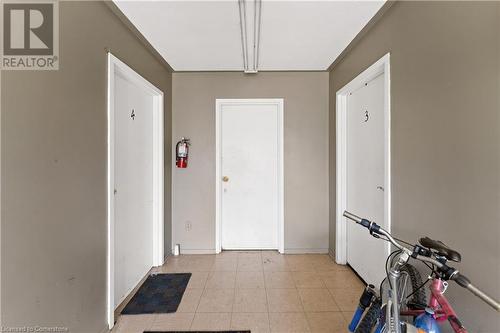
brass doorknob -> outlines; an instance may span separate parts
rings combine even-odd
[[[229,181],[229,177],[225,176],[222,178],[223,183],[224,182],[228,182]]]

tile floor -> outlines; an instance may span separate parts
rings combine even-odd
[[[169,258],[165,265],[156,269],[159,272],[191,272],[192,276],[177,312],[172,314],[120,316],[112,332],[141,333],[145,330],[159,331],[164,330],[249,330],[253,333],[268,332],[347,332],[347,323],[358,302],[363,284],[349,268],[337,265],[326,255],[281,255],[274,251],[254,251],[250,252],[224,252],[218,255],[185,255]]]

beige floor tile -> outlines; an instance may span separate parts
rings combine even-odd
[[[325,288],[325,284],[323,283],[322,278],[318,273],[314,272],[293,272],[292,274],[295,284],[297,288]]]
[[[188,289],[203,289],[205,286],[206,282],[208,278],[209,272],[192,272],[187,288]]]
[[[157,314],[151,327],[151,330],[155,331],[166,330],[189,330],[191,326],[194,317],[194,313],[182,313],[177,312],[177,313]]]
[[[282,333],[290,333],[294,332],[299,333],[310,332],[306,317],[304,313],[270,313],[269,316],[271,332]]]
[[[284,259],[276,261],[272,259],[264,259],[263,262],[263,269],[264,271],[275,272],[287,272],[291,270]]]
[[[236,271],[237,269],[237,257],[235,256],[236,257],[232,257],[228,258],[224,257],[215,260],[211,270],[214,271]]]
[[[171,266],[180,264],[182,260],[180,259],[180,255],[179,257],[175,256],[169,256],[164,263],[162,267]]]
[[[182,256],[168,258],[165,267],[165,271],[186,272],[210,271],[212,267],[215,260],[215,255],[180,255]]]
[[[163,266],[158,269],[158,273],[187,273],[192,272],[187,269],[183,267],[171,266]]]
[[[236,281],[235,288],[249,289],[260,288],[265,288],[264,275],[262,271],[238,271],[236,277]]]
[[[197,330],[201,331],[212,330],[227,330],[230,328],[231,318],[231,313],[196,313],[191,326],[190,330]]]
[[[357,305],[364,286],[356,275],[346,266],[337,265],[328,255],[319,254],[295,255],[282,255],[275,251],[224,251],[218,255],[184,255],[169,258],[166,264],[157,268],[157,272],[191,272],[192,276],[176,313],[168,314],[129,316],[121,316],[112,332],[141,333],[145,330],[223,330],[234,329],[241,330],[250,329],[252,333],[283,332],[347,332],[347,326]]]
[[[265,282],[266,288],[273,289],[284,289],[295,288],[295,284],[293,278],[292,273],[288,272],[272,271],[267,271],[263,274],[265,274]]]
[[[267,298],[266,293],[264,289],[236,289],[233,307],[233,312],[246,312],[250,313],[257,312],[268,312],[267,302]]]
[[[350,323],[354,315],[355,310],[353,307],[352,311],[344,312],[342,312],[342,314],[344,318],[347,323]]]
[[[162,266],[158,267],[157,270],[158,273],[181,272],[186,272],[184,267],[183,264],[176,261],[175,262],[167,261],[167,263]]]
[[[298,292],[305,312],[311,312],[340,311],[334,300],[327,289],[299,289]]]
[[[315,267],[314,269],[314,264],[311,262],[300,259],[301,260],[290,260],[292,261],[287,260],[287,266],[289,270],[289,271],[296,272],[316,272]]]
[[[214,271],[210,272],[205,288],[210,289],[231,289],[235,287],[236,273],[235,271]]]
[[[186,265],[186,269],[190,272],[205,271],[211,271],[211,270],[213,266],[214,262],[213,258],[208,258],[210,259],[206,259],[194,261]]]
[[[119,333],[141,333],[146,330],[149,330],[153,324],[156,315],[121,315],[118,320],[113,329],[112,332]]]
[[[335,333],[348,332],[347,326],[348,325],[343,316],[341,312],[318,312],[316,313],[306,313],[306,316],[311,332],[316,333]]]
[[[303,312],[302,304],[297,289],[267,289],[267,297],[269,309],[269,312]]]
[[[201,296],[203,292],[203,289],[187,289],[184,293],[180,304],[177,310],[177,312],[196,312]]]
[[[301,264],[311,265],[327,262],[331,260],[326,254],[297,254],[293,255],[288,255],[285,257],[287,261],[290,265]]]
[[[354,311],[358,305],[360,296],[361,296],[361,292],[359,291],[347,289],[329,289],[330,292],[336,304],[337,304],[341,311],[348,312]]]
[[[222,252],[216,255],[216,259],[237,259],[239,254],[239,251],[222,251]]]
[[[287,266],[286,256],[278,253],[279,252],[274,251],[268,252],[270,251],[265,251],[263,252],[262,253],[262,259],[263,267],[264,271],[278,271],[280,272],[285,271],[289,271],[288,264]]]
[[[193,261],[206,259],[206,260],[210,259],[213,260],[218,256],[215,254],[189,254],[185,255],[186,254],[178,256],[187,260]]]
[[[166,265],[159,268],[159,273],[192,273],[193,271],[189,266],[185,264],[180,263],[178,264]]]
[[[307,254],[288,254],[290,255],[286,255],[285,257],[287,261],[288,262],[292,264],[292,263],[303,262],[307,262],[308,260]]]
[[[234,300],[234,289],[205,289],[201,297],[199,305],[198,304],[197,312],[203,312],[207,313],[218,312],[232,312],[232,308]]]
[[[237,270],[240,271],[263,271],[263,264],[261,259],[256,257],[254,258],[238,258],[238,263]]]
[[[239,251],[238,254],[238,260],[243,260],[254,259],[261,260],[262,258],[262,252],[260,251]]]
[[[272,259],[281,260],[279,259],[285,260],[285,256],[284,254],[280,254],[278,251],[274,250],[268,250],[264,251],[261,251],[261,254],[262,260],[271,259]]]
[[[337,271],[331,271],[326,273],[320,274],[323,281],[328,289],[343,289],[347,288],[359,290],[359,289],[364,287],[360,279],[350,270],[339,270]]]
[[[253,333],[266,333],[270,332],[269,317],[268,313],[233,313],[232,316],[230,329],[237,330],[249,330]]]
[[[322,262],[313,263],[314,269],[318,272],[323,272],[344,270],[349,270],[349,267],[345,265],[339,265],[334,262],[334,261],[329,259],[329,260]]]
[[[306,259],[304,260],[311,262],[315,264],[324,263],[332,261],[328,254],[306,254],[304,258]]]

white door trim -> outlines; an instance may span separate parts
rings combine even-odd
[[[107,90],[107,115],[108,119],[107,158],[108,165],[107,174],[107,255],[107,317],[109,329],[113,328],[114,322],[114,211],[114,191],[115,187],[114,176],[115,165],[114,160],[115,133],[114,124],[115,115],[114,104],[114,79],[117,72],[131,82],[142,87],[151,93],[154,97],[153,105],[154,109],[153,118],[153,236],[153,265],[158,266],[163,265],[164,255],[164,152],[163,141],[164,137],[163,114],[163,92],[157,88],[112,54],[108,52],[107,63],[108,67],[107,72],[108,81]]]
[[[390,169],[391,165],[390,140],[390,54],[388,53],[360,74],[354,79],[336,93],[336,158],[337,162],[336,179],[336,244],[335,259],[338,264],[346,264],[347,260],[347,222],[343,215],[346,206],[347,190],[346,186],[347,182],[347,112],[348,108],[347,101],[347,97],[352,91],[357,89],[372,79],[382,74],[384,75],[384,126],[385,130],[384,141],[385,160],[384,199],[385,204],[384,211],[385,220],[384,223],[390,231],[391,225],[391,173]],[[390,250],[389,244],[386,251]]]
[[[216,226],[215,249],[216,253],[221,253],[221,206],[222,202],[221,195],[222,180],[221,167],[221,151],[222,137],[221,133],[222,129],[221,109],[223,105],[253,105],[257,104],[274,105],[278,106],[278,129],[277,134],[278,150],[277,154],[278,172],[278,251],[284,254],[284,163],[283,159],[284,153],[284,99],[216,99],[216,106],[215,110],[216,118],[216,182]]]

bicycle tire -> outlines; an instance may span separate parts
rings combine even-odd
[[[359,324],[355,331],[355,333],[371,333],[376,326],[380,315],[381,308],[381,304],[380,300],[377,300],[372,303],[367,312]]]
[[[425,291],[425,288],[421,288],[417,290],[416,289],[420,287],[423,283],[421,276],[418,270],[414,266],[409,264],[405,264],[405,265],[401,267],[401,271],[406,272],[410,278],[412,293],[414,294],[406,301],[407,305],[409,303],[423,306],[425,307],[427,303],[427,299]]]

